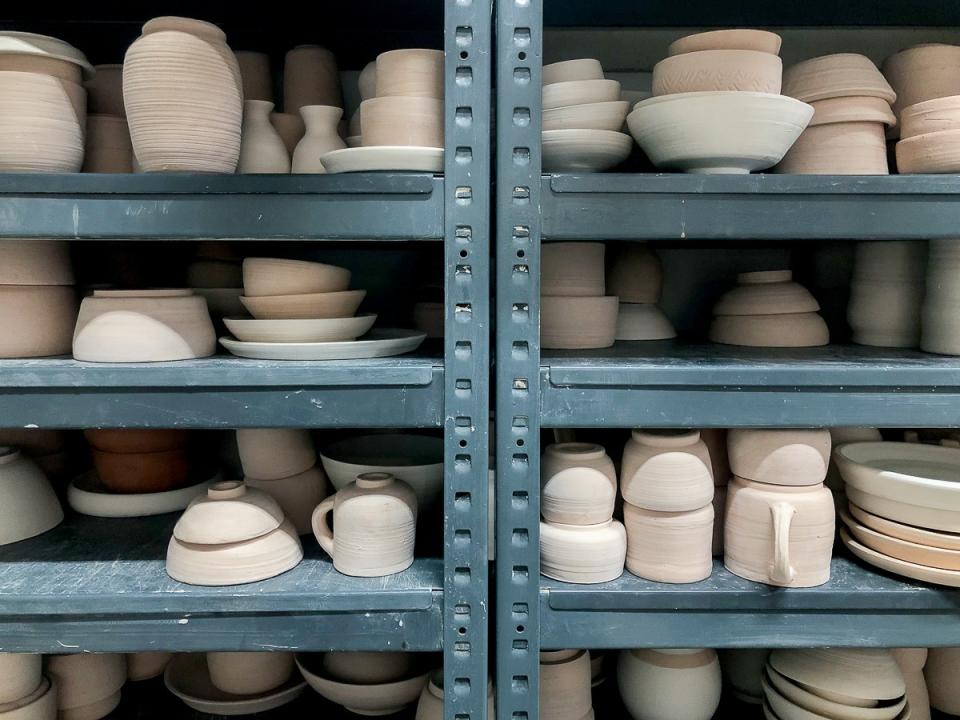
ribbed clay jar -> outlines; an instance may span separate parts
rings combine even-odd
[[[621,493],[626,501],[640,508],[668,512],[674,512],[695,510],[711,504],[714,492],[714,485],[710,459],[707,447],[696,430],[643,430],[635,429],[624,449],[621,474]]]
[[[240,154],[243,101],[239,67],[222,31],[210,23],[183,18],[162,17],[153,19],[144,25],[141,37],[132,44],[125,56],[123,74],[124,101],[134,152],[141,169],[146,172],[170,171],[234,173]]]

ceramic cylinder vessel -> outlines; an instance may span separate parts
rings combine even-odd
[[[126,114],[123,101],[122,75],[123,69],[123,64],[102,64],[95,66],[95,75],[84,82],[88,97],[88,111],[92,114],[100,114],[124,118]]]
[[[376,97],[395,96],[418,97],[441,99],[444,97],[443,87],[444,79],[444,52],[439,50],[419,49],[403,49],[381,53],[376,59]]]
[[[292,476],[304,472],[315,464],[317,456],[309,431],[292,428],[257,428],[253,429],[237,429],[236,434],[237,444],[242,468],[245,476],[261,480],[274,480]]]
[[[618,578],[623,572],[627,548],[627,538],[623,524],[613,519],[602,523],[589,525],[576,525],[540,522],[540,571],[544,576],[570,583],[589,584],[605,582]]]
[[[582,242],[544,243],[541,252],[541,295],[550,296],[605,296],[605,270],[604,266],[605,248],[604,243]]]
[[[540,717],[544,720],[582,720],[592,710],[590,653],[585,650],[564,650],[540,653],[540,698],[539,703]]]
[[[855,250],[853,276],[850,286],[850,298],[847,310],[847,319],[853,331],[853,341],[859,344],[888,347],[916,347],[920,342],[922,306],[925,292],[925,277],[927,269],[927,243],[923,241],[859,242]]]
[[[688,583],[700,581],[710,576],[712,570],[714,511],[712,503],[697,510],[682,512],[662,512],[648,510],[624,503],[624,519],[627,535],[626,567],[634,575],[659,582],[676,583]]]
[[[619,311],[618,298],[614,296],[580,297],[543,296],[541,300],[540,333],[541,347],[545,349],[584,349],[609,347],[614,345]]]
[[[0,653],[0,705],[17,702],[29,696],[40,687],[43,678],[42,673],[42,655],[36,654],[26,654]]]
[[[623,650],[619,655],[617,678],[621,696],[631,717],[636,720],[710,720],[719,705],[722,683],[720,665],[715,651],[710,649],[697,650]]]
[[[226,44],[226,36],[213,24],[182,18],[157,18],[145,24],[141,35],[128,50],[124,60],[123,79],[124,100],[135,156],[142,171],[149,172],[169,171],[234,173],[240,155],[243,102],[239,68],[235,57]]]
[[[301,107],[311,105],[321,105],[342,107],[342,100],[338,67],[334,54],[326,48],[315,45],[301,45],[287,52],[285,59],[283,82],[285,113],[298,113]]]
[[[958,674],[960,670],[960,648],[951,647],[949,648],[930,648],[928,657],[924,670],[931,706],[936,709],[949,715],[960,715],[960,687],[957,682]]]
[[[321,546],[333,559],[334,567],[343,574],[364,577],[377,577],[401,572],[412,564],[414,557],[414,546],[417,512],[416,495],[410,486],[387,473],[366,473],[322,502],[314,511],[312,521],[314,533]],[[332,531],[326,516],[332,513],[336,532]]]
[[[832,493],[821,485],[809,486],[779,486],[736,478],[729,483],[725,519],[724,558],[726,568],[740,577],[782,587],[810,587],[820,585],[829,580],[835,525],[835,512]]]
[[[727,437],[730,466],[734,475],[751,480],[778,485],[817,485],[825,480],[830,460],[831,437],[828,429],[730,429]]]
[[[921,349],[930,352],[951,355],[960,355],[960,279],[960,249],[950,240],[938,240],[930,240],[925,293],[921,314]]]
[[[209,652],[207,656],[207,664],[211,683],[220,691],[234,695],[254,695],[268,692],[280,686],[288,680],[293,671],[294,663],[294,655],[290,652]]]
[[[621,492],[626,502],[641,508],[666,512],[676,512],[700,509],[710,504],[713,498],[714,486],[709,453],[698,432],[682,430],[647,431],[636,429],[624,449],[621,474]]]
[[[613,463],[602,446],[588,443],[561,443],[547,446],[541,461],[541,513],[548,522],[583,525],[590,525],[609,521],[612,517],[617,491],[616,473]]]
[[[320,161],[321,156],[331,151],[345,148],[346,144],[339,135],[337,128],[343,112],[341,108],[332,106],[311,105],[301,107],[300,111],[305,127],[305,134],[298,143],[293,154],[292,169],[293,174],[318,173],[327,172]]]
[[[82,172],[89,173],[131,173],[133,154],[129,131],[126,121],[123,117],[89,114],[87,118],[85,151]]]
[[[611,294],[619,297],[622,303],[654,304],[659,302],[662,293],[663,281],[662,265],[659,256],[650,248],[634,243],[619,246],[615,252],[609,253],[606,277],[606,288]],[[544,249],[551,246],[545,243]]]
[[[444,123],[443,100],[433,98],[396,96],[378,97],[362,102],[360,108],[362,141],[364,146],[411,146],[440,148],[444,146]]]
[[[261,100],[245,100],[242,127],[242,139],[237,172],[241,174],[285,174],[290,172],[290,157],[282,139],[271,123],[269,117],[274,106],[272,102]]]
[[[25,358],[69,354],[73,329],[77,315],[77,303],[73,288],[66,286],[28,285],[1,285],[0,290],[0,325],[6,330],[0,341],[0,358]]]
[[[239,51],[235,53],[242,81],[244,100],[257,100],[273,103],[274,99],[271,70],[269,57],[266,53],[249,51]]]
[[[75,282],[71,265],[69,244],[65,241],[15,238],[0,239],[0,285],[21,285],[32,286],[55,285],[71,285]]]

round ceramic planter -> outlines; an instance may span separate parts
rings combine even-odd
[[[243,106],[242,137],[237,170],[238,174],[286,174],[290,172],[290,157],[282,138],[270,122],[270,115],[274,106],[272,102],[264,100],[246,99]]]
[[[280,295],[268,295],[255,297],[241,296],[240,301],[252,316],[257,319],[323,319],[353,317],[366,295],[366,290],[344,290],[346,291]]]
[[[768,661],[771,668],[784,677],[803,686],[807,690],[832,702],[868,708],[876,705],[881,701],[897,701],[903,697],[906,689],[901,672],[889,650],[866,648],[807,648],[787,650],[773,650]]]
[[[413,97],[397,96],[383,97],[379,96],[362,102],[360,108],[362,141],[364,146],[407,146],[440,148],[444,146],[444,125],[443,100],[429,97]]]
[[[34,694],[41,686],[43,680],[42,669],[42,655],[34,654],[22,654],[0,653],[0,706],[18,702]],[[0,715],[6,714],[0,711]]]
[[[904,109],[922,102],[938,98],[960,95],[960,46],[944,44],[923,44],[893,54],[884,61],[882,68],[884,74],[896,93],[896,99],[892,106],[894,110],[900,118]]]
[[[320,105],[342,107],[342,99],[339,73],[335,56],[329,49],[315,45],[302,45],[294,48],[286,53],[283,72],[284,113],[297,114],[303,106]]]
[[[621,474],[621,492],[626,502],[645,509],[666,512],[677,512],[695,510],[709,506],[713,497],[714,485],[709,454],[697,431],[652,431],[634,430],[624,449]]]
[[[623,650],[619,655],[617,678],[621,696],[631,717],[635,720],[675,720],[680,717],[689,720],[710,720],[719,705],[722,680],[719,662],[715,650]]]
[[[347,290],[350,284],[351,272],[347,269],[323,263],[275,258],[246,258],[243,262],[243,286],[246,297],[274,296],[338,292]]]
[[[86,124],[85,152],[82,173],[131,173],[133,169],[133,151],[127,124],[124,118],[115,116],[88,114]]]
[[[619,297],[621,303],[640,304],[657,304],[661,298],[663,283],[662,263],[654,251],[644,246],[632,243],[622,245],[614,252],[610,254],[606,276],[606,286],[610,293]]]
[[[581,720],[592,710],[590,653],[584,650],[568,650],[570,651],[540,652],[540,685],[539,702],[540,716],[546,720]]]
[[[263,101],[273,103],[274,99],[271,68],[269,56],[265,53],[248,51],[236,51],[235,55],[242,80],[243,96],[245,100]]]
[[[671,339],[676,337],[676,332],[671,322],[659,307],[653,304],[637,304],[620,302],[615,336],[617,340],[630,341],[649,341]]]
[[[781,429],[773,430],[733,429],[728,432],[727,439],[730,466],[733,474],[746,479],[777,485],[803,486],[821,484],[826,477],[831,451],[831,433],[825,429]]]
[[[547,296],[586,297],[597,297],[605,295],[605,272],[604,267],[605,247],[604,243],[586,242],[545,243],[541,250],[541,295]]]
[[[284,684],[290,678],[294,668],[294,655],[290,652],[209,652],[206,657],[210,680],[217,689],[233,695],[254,695],[268,692]]]
[[[313,173],[325,173],[326,169],[320,160],[322,156],[330,152],[346,148],[346,144],[339,134],[338,127],[343,112],[341,108],[332,106],[310,105],[299,108],[304,121],[305,131],[302,138],[298,143],[292,157],[292,172],[296,174]]]
[[[696,51],[670,56],[657,63],[653,70],[652,91],[654,97],[687,92],[742,91],[779,94],[781,90],[782,63],[778,55],[752,50],[717,49]]]
[[[63,519],[63,512],[56,495],[46,478],[34,462],[23,456],[19,450],[7,447],[0,447],[0,545],[14,543],[43,533],[57,526]]]
[[[823,318],[815,312],[807,313],[750,315],[736,316],[715,316],[709,331],[709,339],[713,342],[721,344],[755,347],[815,347],[829,344],[829,331]]]
[[[541,301],[540,336],[541,347],[545,349],[580,349],[609,347],[614,344],[619,303],[617,296],[587,297],[542,296]]]
[[[343,682],[331,678],[319,667],[315,657],[301,654],[297,656],[298,667],[309,685],[318,693],[329,701],[342,706],[351,712],[366,716],[376,716],[389,715],[399,712],[417,700],[428,680],[429,673],[412,675],[400,680],[384,683],[366,683],[362,684]]]
[[[375,97],[398,96],[442,99],[444,95],[444,54],[442,50],[422,49],[402,49],[385,52],[376,57]]]
[[[616,472],[612,461],[600,445],[573,442],[548,445],[541,460],[541,513],[546,522],[581,525],[589,525],[607,522],[612,518],[617,492]]]
[[[190,463],[186,449],[177,449],[140,453],[113,453],[94,449],[92,453],[94,465],[101,482],[108,491],[120,494],[135,494],[168,492],[186,486],[190,478]]]
[[[874,63],[867,56],[851,53],[839,53],[807,59],[788,68],[783,73],[783,94],[807,102],[846,96],[856,96],[879,97],[892,104],[895,100],[896,94]]]
[[[724,29],[697,33],[679,38],[669,45],[668,52],[670,56],[705,50],[727,49],[750,50],[778,55],[782,41],[779,35],[767,31],[751,29]]]
[[[306,430],[283,428],[266,428],[264,429],[237,429],[236,436],[238,449],[243,472],[246,477],[261,480],[275,480],[299,474],[314,466],[316,459],[316,454],[310,433]]]
[[[712,550],[715,513],[712,503],[697,510],[685,512],[662,512],[646,510],[625,502],[624,507],[624,521],[627,533],[627,546],[626,567],[634,575],[657,582],[674,583],[691,583],[706,579],[712,572]]]
[[[604,78],[603,68],[599,60],[586,58],[558,62],[544,65],[542,69],[542,84],[547,85],[561,82],[587,80],[598,80]]]
[[[0,324],[7,330],[0,344],[0,358],[14,358],[37,357],[68,354],[70,350],[71,338],[76,320],[77,306],[73,288],[64,286],[28,285],[0,285]]]
[[[103,64],[95,66],[95,75],[85,81],[84,86],[87,91],[88,99],[88,109],[90,113],[125,118],[126,114],[123,101],[122,74],[123,64]]]
[[[561,581],[582,584],[590,584],[610,581],[623,574],[627,541],[623,524],[613,519],[603,523],[590,525],[575,525],[540,522],[540,571],[542,575]]]

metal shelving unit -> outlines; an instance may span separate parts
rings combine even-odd
[[[436,241],[444,252],[446,322],[443,349],[384,359],[319,363],[245,360],[224,355],[202,360],[144,365],[95,365],[63,359],[0,360],[0,427],[101,427],[291,427],[324,428],[390,427],[443,428],[445,441],[443,559],[419,558],[409,570],[389,578],[361,579],[339,575],[319,548],[305,541],[306,559],[294,570],[262,583],[226,588],[191,587],[171,581],[162,568],[173,519],[101,520],[73,516],[53,532],[0,550],[0,650],[28,652],[171,650],[443,650],[448,720],[485,718],[488,665],[487,535],[489,368],[491,6],[476,0],[407,3],[402,11],[370,3],[331,10],[317,39],[302,25],[276,38],[263,36],[261,15],[211,0],[200,8],[154,3],[126,14],[207,13],[211,19],[233,19],[239,38],[266,42],[274,52],[332,35],[338,21],[378,24],[389,48],[427,44],[422,21],[444,30],[446,159],[443,176],[403,173],[303,176],[0,175],[0,237],[55,237],[76,240],[184,240],[202,238],[241,240]],[[36,31],[107,41],[118,32],[135,33],[141,19],[115,18],[98,10],[83,19],[49,17],[28,26]],[[345,57],[360,63],[349,39],[365,35],[348,30]],[[11,12],[1,22],[23,26],[26,19]]]
[[[544,24],[570,28],[621,27],[855,25],[960,25],[960,13],[939,3],[882,3],[866,0],[842,8],[820,1],[785,8],[752,0],[729,7],[703,1],[588,4],[571,0],[498,0],[497,247],[497,642],[496,665],[498,716],[510,720],[535,720],[538,713],[538,651],[542,648],[956,645],[960,644],[960,592],[916,583],[879,572],[839,552],[828,585],[806,590],[782,590],[745,581],[716,566],[710,580],[690,585],[657,584],[626,573],[614,582],[585,586],[552,581],[539,575],[539,464],[541,428],[882,426],[887,427],[947,427],[960,425],[960,360],[917,352],[841,346],[796,350],[763,350],[679,342],[619,343],[607,350],[539,352],[539,252],[541,241],[578,239],[730,242],[761,239],[769,242],[956,237],[960,218],[960,178],[909,176],[871,177],[706,176],[653,174],[540,175],[540,95]]]

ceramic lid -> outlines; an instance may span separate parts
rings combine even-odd
[[[897,700],[906,693],[905,683],[898,665],[890,652],[884,649],[860,648],[814,648],[810,649],[773,650],[768,662],[777,672],[817,693],[826,692],[866,700]]]
[[[260,537],[277,529],[284,520],[284,515],[278,503],[267,493],[248,487],[241,481],[225,481],[216,483],[208,489],[207,494],[199,497],[192,501],[174,527],[173,536],[181,542],[203,545],[218,545],[245,541]]]
[[[53,37],[25,32],[6,31],[0,33],[0,54],[18,54],[42,56],[65,61],[75,64],[81,67],[87,79],[92,78],[96,72],[83,53],[68,43]]]

